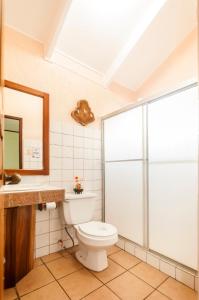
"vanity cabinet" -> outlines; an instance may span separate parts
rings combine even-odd
[[[38,190],[20,191],[19,189],[15,191],[2,193],[4,196],[4,212],[5,234],[5,258],[4,287],[8,288],[12,287],[33,268],[35,256],[34,255],[35,229],[36,213],[37,205],[48,202],[62,202],[65,197],[65,191],[64,189],[47,186],[42,187]]]
[[[5,209],[5,261],[5,288],[13,287],[16,283],[32,269],[34,264],[34,250],[35,228],[35,206],[31,205],[26,206]]]

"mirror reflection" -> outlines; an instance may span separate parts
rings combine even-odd
[[[5,115],[4,124],[4,169],[17,169],[38,170],[43,168],[43,160],[42,162],[43,152],[43,98],[29,94],[6,87],[4,89],[4,111]]]

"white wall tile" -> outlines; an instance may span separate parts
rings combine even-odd
[[[62,170],[61,169],[57,170],[52,169],[50,173],[50,181],[61,181],[62,179]]]
[[[93,139],[89,138],[85,138],[84,143],[84,148],[94,149],[93,148],[95,147],[93,146],[94,142]]]
[[[160,271],[164,272],[165,273],[174,278],[175,278],[175,266],[170,264],[171,263],[168,263],[164,261],[160,260]]]
[[[62,145],[62,135],[58,133],[56,133],[50,132],[50,144],[53,145]]]
[[[61,230],[63,226],[62,227],[61,220],[59,219],[50,219],[50,232],[54,231]]]
[[[55,244],[50,245],[50,249],[49,252],[52,253],[57,252],[63,249],[60,244],[57,243]]]
[[[74,134],[75,136],[84,137],[85,129],[82,125],[75,124],[74,127]]]
[[[65,181],[73,181],[74,179],[74,173],[73,169],[69,170],[63,170],[62,173],[62,180]]]
[[[50,249],[49,246],[47,246],[40,248],[36,249],[36,258],[44,256],[49,254],[50,253]]]
[[[142,261],[146,262],[146,251],[143,249],[139,247],[136,247],[135,250],[135,256],[142,260]]]
[[[73,135],[73,124],[68,123],[64,122],[62,124],[62,131],[64,134]]]
[[[36,248],[39,248],[49,245],[49,233],[45,233],[47,234],[44,234],[36,236]]]
[[[84,160],[84,169],[87,170],[92,170],[94,167],[94,161],[93,160],[85,159]]]
[[[76,158],[83,159],[84,157],[84,148],[76,148],[75,146],[74,151],[74,158]]]
[[[125,247],[124,250],[129,253],[133,255],[135,254],[135,246],[131,243],[127,241],[126,240],[124,247]]]
[[[123,239],[119,238],[118,237],[118,242],[116,244],[118,247],[124,250],[125,246],[125,241]]]
[[[156,268],[159,269],[159,259],[155,256],[149,253],[147,253],[147,263]]]
[[[73,122],[70,123],[64,120],[63,122],[57,121],[51,122],[50,126],[51,130],[50,135],[50,176],[23,176],[22,181],[23,183],[42,182],[49,183],[54,186],[63,187],[68,192],[72,192],[74,185],[74,176],[78,176],[84,189],[90,191],[94,191],[96,194],[97,203],[94,217],[95,220],[101,220],[102,215],[101,188],[101,149],[97,149],[100,147],[100,129],[90,126],[86,128]],[[65,247],[69,247],[72,245],[66,234],[62,228],[65,223],[63,216],[59,213],[61,208],[49,211],[37,211],[36,216],[37,223],[36,226],[36,255],[39,256],[45,255],[51,252],[59,251],[61,246],[56,243],[61,238],[65,240]],[[74,230],[70,229],[75,239],[76,244],[77,242]]]
[[[52,157],[50,159],[50,166],[51,170],[61,169],[62,167],[62,158]]]
[[[53,209],[49,211],[50,215],[50,219],[58,219],[60,216],[60,210],[63,208],[61,206],[55,209]]]
[[[90,127],[86,128],[85,129],[84,136],[87,138],[93,138],[93,128],[88,128]]]
[[[74,147],[83,148],[84,148],[84,139],[85,138],[81,137],[74,136]]]
[[[80,169],[80,170],[84,168],[84,163],[83,159],[74,159],[74,169]]]
[[[62,157],[62,147],[59,145],[50,145],[50,156],[53,157]]]
[[[67,170],[73,170],[73,159],[71,158],[63,158],[62,164],[62,168],[65,170],[69,169]]]
[[[198,291],[198,287],[199,279],[198,277],[195,277],[195,290]]]
[[[82,182],[84,179],[84,170],[74,169],[73,174],[74,175],[73,178],[73,180],[75,176],[78,176],[80,181]]]
[[[36,222],[36,235],[40,235],[46,233],[50,232],[49,231],[49,221],[43,221],[39,222]]]
[[[39,211],[41,210],[36,209],[36,222],[49,220],[49,211],[44,211],[46,210]]]
[[[53,244],[59,243],[57,242],[60,240],[62,240],[62,230],[57,230],[59,231],[50,232],[50,245]]]
[[[63,146],[71,146],[72,147],[74,143],[74,139],[72,135],[68,135],[64,134],[63,137]]]
[[[186,272],[178,268],[176,268],[176,280],[177,280],[183,283],[193,289],[194,289],[194,276],[189,273]]]
[[[86,159],[90,159],[90,160],[95,158],[94,155],[94,150],[92,149],[84,148],[84,158]]]
[[[62,149],[62,156],[65,157],[69,158],[73,158],[73,147],[71,147],[63,146]]]

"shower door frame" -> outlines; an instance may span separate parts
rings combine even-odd
[[[172,259],[161,254],[149,248],[149,201],[148,192],[149,188],[148,165],[148,104],[158,101],[168,96],[171,96],[194,87],[198,87],[198,102],[199,100],[199,84],[196,78],[188,81],[184,82],[173,90],[169,89],[157,95],[147,98],[135,103],[133,103],[113,112],[102,117],[101,122],[101,126],[102,154],[101,152],[102,158],[102,220],[105,221],[105,156],[104,133],[104,121],[110,118],[140,106],[143,106],[143,109],[145,117],[143,117],[143,147],[144,147],[143,151],[144,155],[143,160],[143,193],[144,197],[143,202],[143,219],[144,225],[143,223],[144,233],[143,231],[144,238],[143,245],[138,245],[151,252],[151,253],[155,253],[164,257],[170,261],[174,261]],[[197,205],[198,217],[199,215],[199,183],[198,185],[198,198]],[[199,161],[199,141],[198,143],[198,163]],[[198,164],[198,175],[199,173],[199,162]],[[198,229],[199,227],[199,216],[198,218]],[[136,244],[133,240],[132,243]],[[176,260],[175,262],[179,264]]]

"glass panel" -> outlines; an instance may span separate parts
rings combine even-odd
[[[143,126],[142,121],[142,107],[137,107],[139,108],[132,109],[128,111],[112,117],[104,121],[104,134],[105,156],[105,160],[108,161],[118,160],[137,159],[141,159],[143,156],[142,133]]]
[[[150,249],[154,250],[183,264],[195,269],[197,269],[197,217],[198,207],[197,209],[198,185],[198,176],[197,171],[198,167],[197,163],[151,163],[149,167],[149,243]]]
[[[198,155],[198,147],[197,149],[198,141],[198,98],[197,87],[196,87],[175,94],[173,95],[152,103],[148,105],[148,139],[149,143],[148,147],[149,153],[149,160],[154,161],[159,161],[163,160],[167,161],[184,160],[196,160]]]
[[[4,131],[4,153],[7,155],[4,155],[4,168],[6,169],[10,169],[14,168],[15,169],[19,169],[20,163],[19,143],[19,133],[17,132]]]
[[[106,163],[105,166],[105,215],[106,222],[110,223],[116,226],[119,234],[143,246],[143,162],[132,162],[127,162],[122,162]]]
[[[12,119],[5,117],[4,131],[5,130],[19,132],[19,120],[13,119]]]

